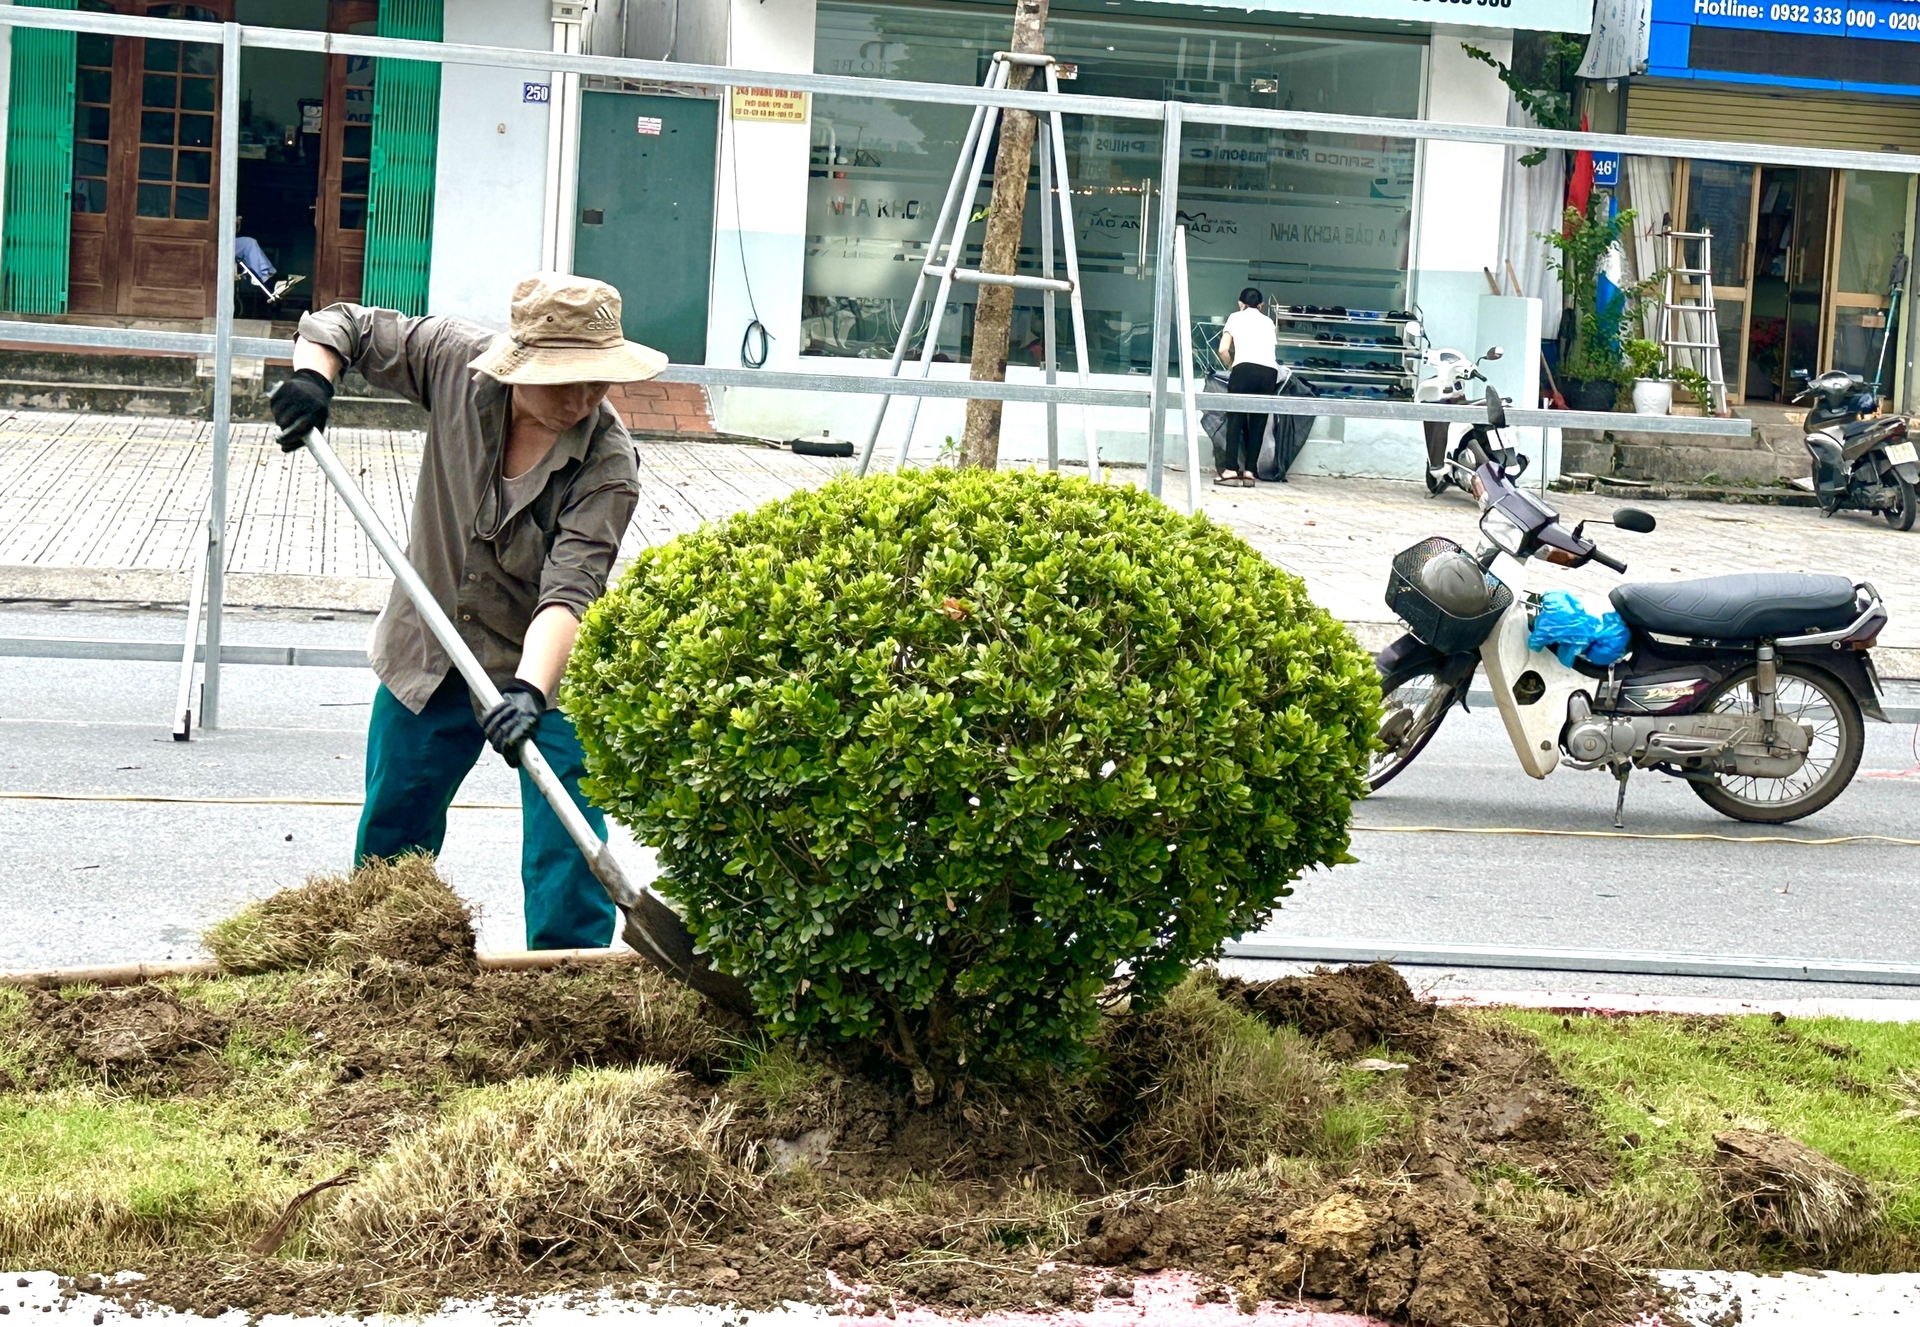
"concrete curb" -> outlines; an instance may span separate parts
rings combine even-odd
[[[1775,1015],[1797,1019],[1842,1018],[1873,1022],[1901,1023],[1920,1022],[1920,1000],[1816,997],[1738,999],[1673,995],[1642,995],[1605,992],[1436,990],[1423,997],[1443,1007],[1525,1009],[1552,1013],[1594,1015],[1608,1017],[1650,1014],[1692,1016],[1730,1016]]]
[[[187,572],[157,569],[103,569],[0,565],[0,603],[129,605],[184,608],[187,598]],[[230,607],[296,609],[377,613],[385,604],[392,584],[391,579],[282,574],[243,573],[227,575],[225,602]]]

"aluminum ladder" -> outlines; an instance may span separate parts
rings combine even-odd
[[[974,217],[974,202],[1003,108],[976,106],[900,331],[887,377],[899,377],[916,321],[930,285],[937,284],[917,365],[917,377],[927,379],[953,284],[1000,285],[1043,292],[1045,382],[1053,386],[1057,379],[1056,297],[1064,292],[1069,298],[1080,386],[1089,386],[1087,341],[1061,113],[1049,110],[1037,125],[1042,275],[996,274],[962,266],[966,234]],[[1016,65],[1044,70],[1046,92],[1059,94],[1056,60],[1050,55],[995,52],[985,89],[1005,90]],[[856,473],[866,475],[893,396],[884,393],[861,450]],[[1089,406],[1080,406],[1089,477],[1099,478],[1097,443]],[[1059,469],[1058,404],[1046,403],[1048,469]],[[905,468],[921,399],[914,396],[897,451],[896,469]],[[1055,276],[1055,203],[1066,268],[1064,280]]]
[[[1660,305],[1659,339],[1670,367],[1696,369],[1710,384],[1712,401],[1701,403],[1711,415],[1724,416],[1727,412],[1727,397],[1713,286],[1711,254],[1712,232],[1708,229],[1697,233],[1665,230],[1666,252],[1663,295]],[[1676,299],[1682,285],[1698,286],[1700,302],[1681,302]],[[1698,243],[1698,267],[1686,266],[1687,245]]]

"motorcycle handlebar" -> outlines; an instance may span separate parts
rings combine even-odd
[[[1596,547],[1591,554],[1591,559],[1620,574],[1626,574],[1627,568],[1625,563],[1610,556]]]

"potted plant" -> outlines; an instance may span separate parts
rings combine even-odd
[[[1609,253],[1629,231],[1636,212],[1628,208],[1608,217],[1609,202],[1596,192],[1586,215],[1571,206],[1565,210],[1562,232],[1536,234],[1549,246],[1548,264],[1560,275],[1565,295],[1576,314],[1573,339],[1556,379],[1571,409],[1612,411],[1622,386],[1631,379],[1623,359],[1622,327],[1639,325],[1641,309],[1664,275],[1658,272],[1637,283],[1616,289],[1603,305],[1599,295],[1599,270]]]
[[[1628,372],[1631,376],[1631,391],[1634,414],[1668,416],[1672,410],[1674,382],[1667,375],[1664,348],[1659,342],[1644,338],[1632,338],[1623,343],[1623,352]]]

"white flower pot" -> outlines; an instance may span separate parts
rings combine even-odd
[[[1674,384],[1669,380],[1637,378],[1633,381],[1631,392],[1634,413],[1641,415],[1666,416],[1671,414]]]

